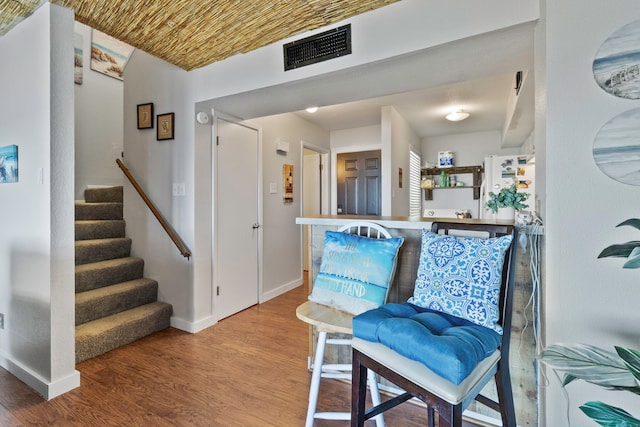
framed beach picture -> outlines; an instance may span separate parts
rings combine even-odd
[[[640,186],[640,108],[635,108],[619,114],[604,124],[594,139],[593,154],[595,162],[602,172],[611,178],[625,184]]]
[[[91,57],[91,69],[119,80],[123,80],[124,69],[128,60],[134,49],[133,47],[110,36],[94,29],[92,32]]]
[[[618,97],[630,99],[640,99],[640,19],[623,26],[608,37],[599,48],[593,62],[593,74],[598,85],[608,93]]]
[[[7,145],[9,146],[0,147],[0,183],[13,183],[18,182],[19,175],[18,170],[18,145]]]
[[[157,115],[157,140],[170,140],[174,139],[174,113],[167,113],[165,114]]]
[[[74,83],[81,85],[83,80],[83,35],[76,33],[74,33]]]

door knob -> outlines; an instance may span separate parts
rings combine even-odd
[[[260,228],[260,225],[256,223],[252,225],[253,230],[254,229],[256,229]]]

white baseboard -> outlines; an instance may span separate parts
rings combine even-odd
[[[263,303],[269,300],[285,293],[302,285],[303,283],[303,276],[290,282],[282,285],[275,289],[267,292],[263,293],[258,303]]]
[[[171,326],[189,333],[197,333],[216,324],[218,320],[213,316],[209,316],[196,322],[192,322],[176,317],[171,317],[170,322]],[[269,300],[285,293],[303,284],[303,276],[288,283],[282,285],[275,289],[263,294],[258,303],[263,303]]]
[[[175,317],[171,317],[170,322],[171,326],[189,333],[196,333],[201,331],[217,323],[217,321],[214,316],[209,316],[204,319],[200,320],[196,322],[190,322],[180,318]]]
[[[4,354],[0,352],[0,365],[6,370],[33,389],[37,393],[47,400],[54,398],[80,386],[80,373],[76,370],[66,377],[52,382],[47,381],[40,376],[21,364],[13,360]]]

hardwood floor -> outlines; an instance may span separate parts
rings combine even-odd
[[[303,426],[306,412],[310,375],[307,369],[308,333],[307,325],[296,318],[294,308],[308,296],[307,286],[302,286],[276,298],[226,319],[198,334],[191,334],[170,328],[126,346],[76,365],[81,374],[81,387],[49,401],[45,401],[15,377],[0,368],[0,426],[239,426]],[[349,410],[350,390],[348,384],[330,380],[323,380],[318,409]],[[386,426],[410,427],[426,425],[426,412],[420,407],[406,404],[385,413]],[[317,420],[315,426],[346,426],[347,422]]]

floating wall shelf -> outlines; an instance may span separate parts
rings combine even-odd
[[[473,178],[472,180],[473,184],[472,186],[449,187],[438,187],[431,189],[424,189],[424,200],[433,200],[433,190],[440,190],[466,188],[473,188],[473,199],[477,201],[480,197],[480,188],[482,177],[483,167],[478,165],[479,166],[457,166],[445,168],[425,168],[421,170],[421,177],[430,176],[438,176],[442,171],[446,171],[449,175],[456,174],[454,175],[463,174],[472,174]]]

